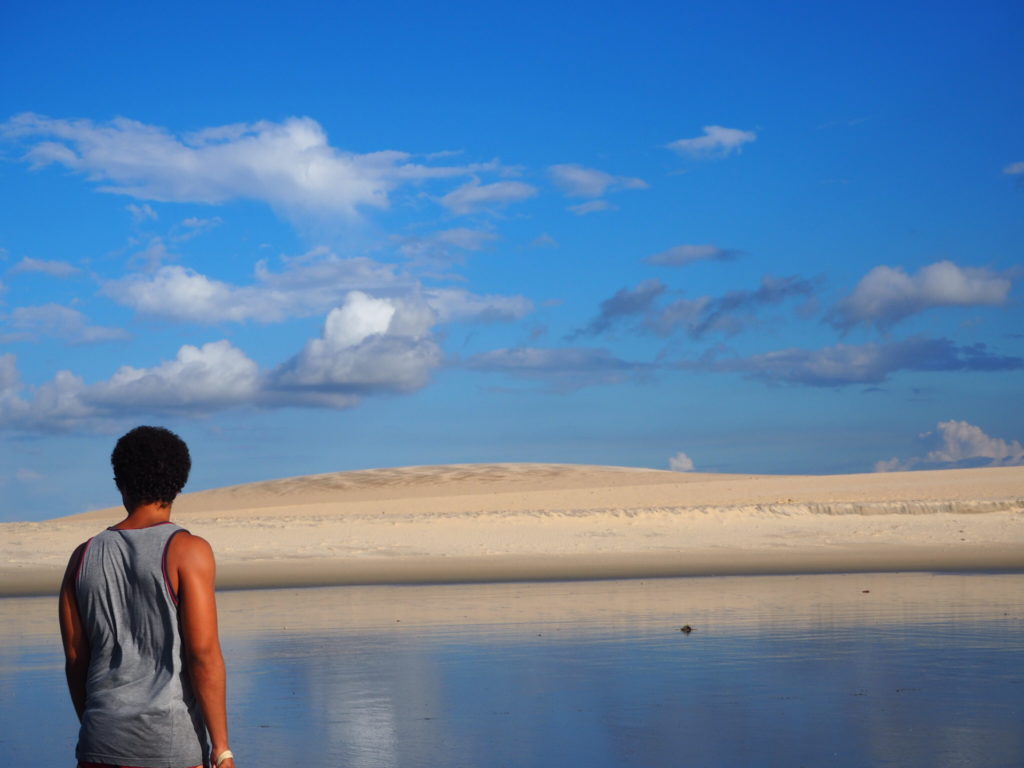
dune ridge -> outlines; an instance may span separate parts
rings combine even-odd
[[[1013,467],[833,476],[775,476],[681,473],[638,468],[537,464],[480,464],[378,469],[295,477],[183,494],[175,504],[173,519],[212,542],[219,559],[219,586],[233,588],[341,584],[405,583],[769,573],[959,570],[1024,570],[1024,467]],[[67,556],[78,543],[123,517],[123,510],[115,507],[37,523],[11,523],[0,525],[0,595],[55,593]]]

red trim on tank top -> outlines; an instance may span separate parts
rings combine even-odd
[[[172,586],[167,567],[167,559],[169,547],[173,539],[180,533],[185,532],[185,529],[181,529],[172,533],[168,538],[165,544],[162,556],[161,568],[165,585],[174,605],[178,606],[178,597],[177,593]]]

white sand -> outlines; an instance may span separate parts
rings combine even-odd
[[[834,476],[773,476],[690,474],[631,468],[532,464],[494,464],[386,469],[291,478],[182,495],[175,505],[173,519],[212,542],[218,558],[220,587],[439,582],[725,574],[953,570],[1024,570],[1024,467]],[[0,595],[55,593],[66,559],[75,546],[124,515],[114,508],[44,522],[0,524]]]

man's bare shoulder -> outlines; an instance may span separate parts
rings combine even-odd
[[[170,546],[170,551],[174,554],[180,565],[192,562],[196,563],[213,562],[214,558],[212,547],[206,539],[183,529],[173,537]]]

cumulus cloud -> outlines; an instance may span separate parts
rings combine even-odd
[[[480,184],[479,180],[474,179],[442,197],[439,201],[453,213],[461,215],[475,212],[479,210],[500,207],[534,197],[538,193],[536,188],[523,182],[513,181],[503,181],[486,184]]]
[[[75,344],[89,344],[127,339],[131,335],[121,328],[90,325],[86,316],[78,310],[54,303],[43,305],[14,308],[7,317],[0,317],[0,340],[7,342],[32,342],[44,337],[53,337]]]
[[[741,358],[725,360],[709,359],[679,365],[684,368],[738,373],[767,382],[819,387],[835,387],[881,383],[898,371],[994,371],[1017,370],[1024,366],[1024,359],[994,354],[983,344],[958,346],[948,339],[928,339],[919,337],[897,342],[856,345],[839,344],[816,350],[792,348]]]
[[[28,273],[39,273],[58,278],[67,278],[78,274],[82,271],[77,267],[65,261],[36,259],[29,257],[24,257],[8,271],[8,275],[14,275]]]
[[[1008,441],[987,435],[981,428],[964,421],[952,420],[938,423],[935,431],[923,433],[918,439],[933,449],[923,456],[900,459],[896,457],[875,463],[875,471],[882,472],[916,469],[930,469],[961,466],[1015,466],[1024,464],[1024,445],[1015,440]]]
[[[669,470],[680,472],[691,472],[695,470],[695,466],[693,461],[685,452],[678,452],[668,459]]]
[[[473,356],[464,363],[465,367],[480,372],[505,374],[516,377],[543,381],[552,389],[559,392],[573,391],[582,387],[621,381],[650,367],[617,358],[605,349],[573,347],[555,348],[518,347],[493,350]]]
[[[1005,304],[1011,287],[1011,279],[984,268],[960,267],[950,261],[942,261],[923,267],[916,274],[908,274],[900,267],[876,266],[862,278],[851,295],[840,301],[829,313],[828,320],[836,328],[847,330],[858,325],[873,325],[884,331],[909,316],[931,308],[947,306],[989,306]]]
[[[562,164],[549,167],[548,172],[550,177],[566,196],[573,197],[596,198],[604,196],[609,190],[633,190],[646,189],[650,186],[643,179],[621,176],[617,176],[598,170],[575,164]]]
[[[726,157],[734,153],[739,153],[742,149],[743,145],[755,141],[757,137],[755,132],[736,129],[715,125],[704,126],[702,136],[677,140],[669,143],[668,147],[679,154],[701,159]]]
[[[175,358],[148,369],[122,365],[108,381],[94,385],[83,392],[83,400],[91,405],[101,406],[110,411],[135,410],[184,410],[201,412],[253,401],[258,391],[260,375],[257,364],[225,339],[198,347],[187,345],[181,347]]]
[[[429,166],[413,162],[410,154],[394,150],[362,154],[347,152],[331,146],[322,125],[307,117],[214,127],[177,137],[166,129],[119,117],[105,124],[86,120],[53,119],[25,112],[0,126],[3,135],[31,144],[24,158],[35,167],[59,164],[102,184],[101,190],[143,200],[216,204],[239,198],[262,200],[285,214],[326,213],[354,216],[361,207],[387,208],[390,192],[401,184],[461,176],[496,168],[494,163],[462,166]]]
[[[655,302],[668,288],[657,278],[641,282],[633,288],[623,288],[610,297],[601,302],[598,315],[585,327],[575,332],[572,336],[595,335],[607,331],[621,319],[625,317],[640,315],[647,313],[651,310]]]
[[[110,378],[91,385],[69,371],[59,371],[52,380],[37,387],[26,387],[19,376],[14,355],[0,355],[0,427],[30,431],[59,431],[108,428],[131,415],[173,412],[196,415],[242,406],[271,407],[304,406],[343,408],[355,406],[363,396],[387,392],[409,392],[424,386],[444,359],[433,330],[442,317],[424,298],[379,298],[355,290],[327,314],[320,336],[309,340],[297,354],[274,368],[263,370],[241,350],[226,340],[180,347],[175,357],[148,368],[121,366]],[[480,307],[460,307],[450,298],[445,302],[450,315],[478,313]]]
[[[731,249],[724,249],[711,244],[701,244],[697,245],[679,245],[645,258],[645,262],[652,265],[665,266],[684,266],[699,261],[732,261],[742,254],[742,251]]]
[[[431,372],[441,365],[442,353],[429,330],[437,321],[437,316],[427,305],[392,299],[379,299],[360,292],[351,292],[341,307],[331,310],[325,321],[321,337],[309,341],[301,352],[271,373],[268,382],[269,393],[278,393],[291,402],[342,407],[351,404],[356,396],[373,391],[412,391],[425,385]]]

